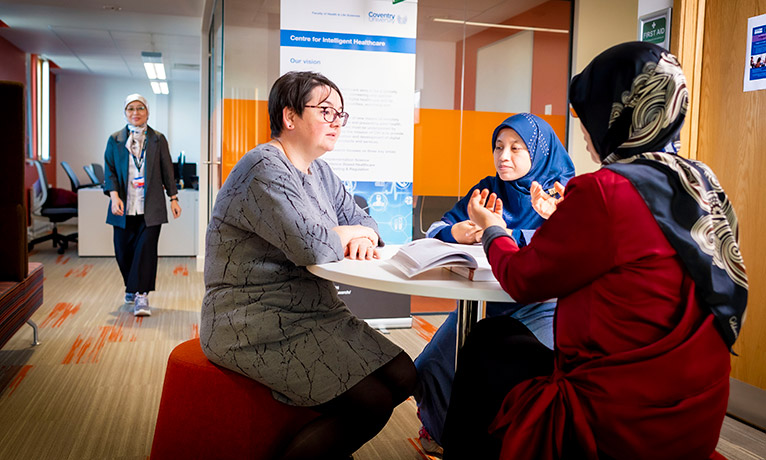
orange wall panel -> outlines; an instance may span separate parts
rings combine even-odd
[[[262,101],[238,99],[223,99],[222,154],[222,174],[221,183],[223,183],[233,167],[247,152],[260,144],[270,140],[270,133],[267,101]]]

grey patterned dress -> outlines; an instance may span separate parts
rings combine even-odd
[[[211,361],[269,386],[278,400],[301,406],[319,405],[335,398],[403,351],[352,314],[338,297],[334,283],[314,276],[305,267],[309,265],[341,260],[345,254],[339,236],[331,229],[338,225],[364,225],[377,230],[376,222],[360,209],[327,164],[319,158],[310,165],[310,174],[301,173],[276,147],[264,143],[249,152],[236,164],[219,193],[207,231],[204,275],[206,288],[201,314],[200,337],[203,350]]]

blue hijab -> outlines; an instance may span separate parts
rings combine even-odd
[[[538,181],[545,190],[552,189],[556,180],[564,186],[574,174],[574,166],[569,156],[550,125],[538,116],[528,113],[521,113],[509,117],[496,127],[493,133],[491,147],[493,151],[499,131],[505,128],[510,128],[516,131],[524,141],[531,156],[531,169],[526,175],[516,180],[506,182],[497,175],[484,178],[476,185],[449,211],[442,217],[441,221],[433,224],[425,236],[438,238],[448,242],[455,242],[451,235],[451,226],[461,221],[468,220],[467,207],[468,200],[475,189],[487,189],[497,194],[503,203],[503,214],[508,228],[515,229],[533,230],[539,227],[544,220],[533,208],[531,204],[530,188],[532,181]]]

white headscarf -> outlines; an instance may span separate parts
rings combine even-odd
[[[140,126],[135,126],[131,124],[125,111],[127,107],[131,102],[138,101],[142,103],[146,107],[147,119],[148,121],[149,110],[147,101],[143,96],[137,93],[134,93],[127,96],[123,105],[123,113],[125,118],[128,122],[127,127],[130,133],[129,137],[126,142],[125,146],[137,159],[141,154],[147,126],[147,122]]]

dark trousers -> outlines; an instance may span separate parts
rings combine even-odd
[[[116,259],[125,283],[125,293],[144,293],[154,290],[157,270],[158,254],[158,244],[161,225],[146,227],[143,214],[135,216],[126,216],[126,227],[123,229],[115,226],[113,239]]]
[[[503,316],[481,320],[470,333],[463,348],[459,352],[457,368],[443,434],[444,459],[498,459],[502,440],[488,433],[488,428],[498,411],[506,395],[517,384],[532,377],[552,374],[554,352],[546,347],[519,321],[509,317]]]

